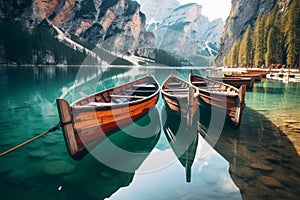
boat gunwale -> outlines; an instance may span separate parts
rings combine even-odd
[[[135,80],[131,82],[121,85],[113,87],[97,92],[81,98],[70,104],[70,106],[72,109],[79,110],[109,110],[111,109],[125,107],[137,104],[147,100],[151,99],[159,94],[161,88],[159,83],[158,82],[152,74],[150,74]],[[156,90],[154,93],[148,96],[145,96],[145,98],[138,99],[131,101],[120,103],[115,103],[107,102],[109,103],[101,102],[103,105],[98,106],[78,105],[74,105],[81,101],[97,95],[103,93],[119,88],[129,85],[131,85],[135,83],[133,82],[137,82],[140,80],[148,78],[149,76],[154,82],[157,89]]]
[[[194,86],[197,87],[200,92],[200,90],[202,91],[209,92],[207,93],[223,94],[231,96],[233,96],[233,97],[239,94],[239,89],[229,84],[219,81],[214,80],[209,78],[204,78],[192,73],[190,73],[190,77],[189,80],[192,85],[193,85],[193,83],[191,79],[193,78],[191,77],[195,77],[209,82],[210,81],[214,83],[219,84],[219,86],[225,85],[227,89],[228,88],[233,89],[233,90],[235,93],[235,95],[226,94],[224,93],[228,91],[225,91],[223,88],[221,92],[214,91],[208,90],[200,87]],[[217,87],[215,88],[219,88],[221,87]]]

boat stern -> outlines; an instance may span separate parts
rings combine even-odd
[[[87,151],[81,142],[78,135],[77,134],[76,130],[74,128],[73,117],[71,108],[69,104],[66,100],[62,99],[57,99],[56,101],[61,125],[66,145],[69,153],[71,157],[75,160],[79,160],[85,156],[87,152]]]
[[[238,103],[237,107],[234,120],[234,125],[237,129],[239,127],[241,122],[242,116],[243,111],[245,107],[245,99],[246,89],[246,85],[241,85],[241,87],[239,89],[239,95],[238,93],[239,101],[239,105]]]

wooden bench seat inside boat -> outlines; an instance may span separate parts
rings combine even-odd
[[[139,84],[137,85],[132,85],[133,88],[147,88],[154,89],[157,87],[153,84]]]

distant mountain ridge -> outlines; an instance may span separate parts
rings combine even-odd
[[[211,62],[214,56],[217,54],[219,41],[223,31],[224,24],[221,18],[211,21],[206,17],[202,15],[202,6],[195,3],[180,5],[177,0],[158,1],[156,0],[141,0],[141,11],[146,14],[147,22],[146,26],[148,31],[153,31],[155,38],[155,44],[157,48],[171,52],[185,60],[190,64],[195,65],[207,66],[212,64]]]

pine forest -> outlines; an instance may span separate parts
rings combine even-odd
[[[278,67],[284,65],[294,68],[299,67],[300,55],[300,0],[292,0],[290,4],[290,8],[285,12],[282,11],[280,7],[276,5],[269,14],[260,13],[254,26],[248,25],[241,39],[237,40],[233,45],[227,55],[223,60],[223,64],[228,66],[259,67],[263,66],[270,67]]]

